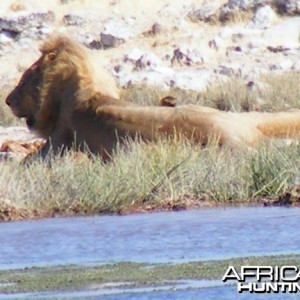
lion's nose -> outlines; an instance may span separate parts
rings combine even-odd
[[[14,102],[13,98],[14,100],[13,93],[14,92],[10,92],[6,98],[5,103],[6,101],[6,103],[10,108],[13,104],[14,106]]]
[[[11,101],[9,96],[8,96],[5,101],[8,106],[12,105],[11,104]]]

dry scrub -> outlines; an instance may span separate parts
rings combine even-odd
[[[227,111],[267,111],[272,112],[300,108],[300,72],[286,72],[288,73],[267,74],[261,75],[258,81],[248,83],[237,77],[231,79],[217,84],[208,86],[206,91],[200,93],[193,91],[174,89],[167,91],[158,90],[153,87],[139,86],[135,86],[121,92],[121,98],[127,101],[136,102],[140,104],[147,105],[157,104],[157,100],[165,96],[169,95],[177,98],[177,104],[187,104],[191,103],[216,108]]]
[[[40,215],[100,213],[126,213],[132,211],[144,211],[156,209],[181,209],[221,203],[233,204],[237,201],[246,203],[256,198],[263,199],[269,196],[275,196],[286,191],[290,187],[299,183],[300,148],[297,144],[287,146],[270,145],[252,153],[227,149],[221,149],[213,145],[201,149],[185,140],[160,140],[155,143],[141,143],[129,142],[126,150],[117,149],[113,162],[105,164],[96,155],[90,160],[83,158],[74,158],[74,154],[70,153],[66,157],[55,160],[50,166],[41,161],[26,166],[11,162],[2,162],[0,180],[0,200],[19,209],[37,210]],[[2,210],[2,219],[6,213]]]

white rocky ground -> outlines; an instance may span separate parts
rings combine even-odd
[[[38,47],[45,38],[54,31],[62,32],[76,39],[99,54],[108,71],[112,73],[121,87],[143,83],[167,89],[171,87],[201,91],[209,84],[235,76],[242,78],[246,83],[257,79],[259,74],[270,72],[300,71],[300,0],[292,0],[151,0],[147,1],[133,0],[52,0],[45,1],[35,0],[18,1],[13,0],[0,0],[0,88],[3,90],[14,85],[22,73],[39,55]]]

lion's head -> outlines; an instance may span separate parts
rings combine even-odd
[[[42,70],[41,72],[42,65],[40,60],[27,69],[25,72],[16,88],[10,93],[6,99],[6,103],[11,109],[14,115],[20,118],[25,118],[27,123],[28,127],[34,126],[35,116],[39,110],[40,106],[40,101],[41,97],[40,92],[40,85],[41,87],[43,77],[41,76]]]
[[[41,49],[41,57],[30,67],[24,73],[19,83],[7,97],[6,102],[17,117],[26,119],[28,127],[44,137],[48,137],[56,126],[57,119],[62,109],[70,111],[70,109],[79,103],[83,103],[93,97],[96,92],[116,98],[118,97],[118,90],[114,81],[109,75],[100,68],[93,66],[98,62],[93,60],[85,48],[79,44],[64,36],[58,35],[53,35],[45,41]]]
[[[17,85],[6,98],[6,103],[11,109],[14,115],[20,118],[25,118],[27,124],[30,129],[36,129],[37,131],[41,131],[41,123],[45,123],[45,116],[48,116],[48,119],[53,119],[53,115],[56,111],[56,109],[51,109],[58,105],[54,103],[49,104],[48,102],[53,102],[53,99],[49,99],[49,93],[53,92],[53,88],[55,84],[62,76],[67,76],[65,71],[60,78],[55,78],[54,71],[55,73],[60,63],[58,58],[64,45],[64,41],[62,37],[56,37],[55,41],[52,39],[45,43],[41,49],[42,55],[36,62],[25,71]],[[44,109],[45,105],[48,109]]]

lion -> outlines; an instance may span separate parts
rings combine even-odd
[[[135,138],[139,137],[145,140],[152,140],[158,135],[174,136],[180,134],[200,144],[207,144],[211,137],[215,138],[220,146],[225,144],[235,147],[255,147],[259,142],[277,137],[284,138],[299,138],[300,126],[300,110],[274,113],[261,113],[257,112],[237,113],[225,112],[212,108],[189,104],[185,105],[176,105],[176,101],[162,101],[160,106],[142,106],[119,99],[118,89],[112,79],[104,70],[96,68],[88,49],[68,38],[60,35],[53,35],[46,40],[41,48],[41,56],[35,63],[24,72],[19,83],[6,98],[6,102],[17,117],[25,118],[28,128],[47,140],[41,151],[43,159],[49,154],[61,153],[66,149],[73,147],[81,151],[87,148],[92,152],[99,154],[105,159],[110,158],[113,151],[118,143],[122,143],[129,137]]]

